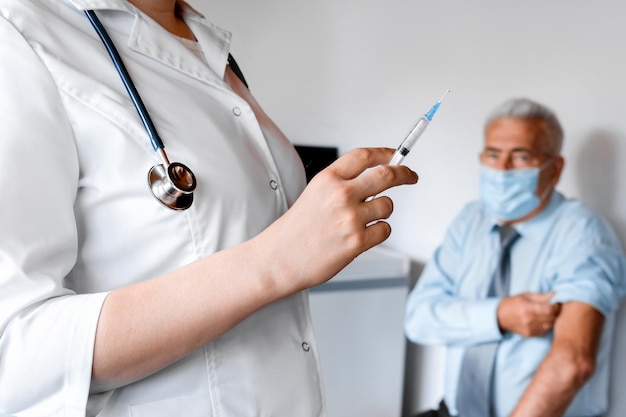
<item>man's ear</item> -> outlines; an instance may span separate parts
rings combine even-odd
[[[552,185],[554,186],[558,183],[565,164],[565,162],[564,158],[560,155],[556,156],[554,161],[555,173],[554,173]]]

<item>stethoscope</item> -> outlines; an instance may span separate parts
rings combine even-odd
[[[123,63],[122,59],[108,34],[93,10],[85,10],[84,12],[92,24],[105,46],[122,80],[133,103],[148,134],[153,148],[160,156],[162,163],[156,165],[149,170],[148,177],[149,188],[156,199],[168,208],[175,210],[184,210],[190,207],[193,201],[193,193],[197,184],[195,176],[188,166],[178,162],[170,162],[165,152],[163,143],[159,136],[138,92]]]

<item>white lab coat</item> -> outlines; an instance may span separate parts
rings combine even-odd
[[[231,36],[183,4],[184,17],[198,39],[207,60],[207,66],[175,38],[124,0],[0,0],[0,289],[0,412],[22,416],[188,416],[319,416],[325,414],[320,371],[306,293],[301,293],[262,309],[217,340],[154,375],[123,387],[95,387],[90,382],[94,336],[100,309],[108,291],[124,285],[148,279],[253,237],[288,209],[305,186],[304,171],[292,146],[249,96],[246,101],[232,92],[223,80]],[[194,170],[198,183],[192,208],[181,213],[167,209],[153,198],[147,184],[147,170],[159,161],[107,53],[81,9],[95,9],[120,52],[164,142],[170,160],[183,162]]]

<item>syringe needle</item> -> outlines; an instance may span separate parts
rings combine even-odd
[[[440,103],[441,103],[447,94],[451,92],[451,90],[449,87],[443,94],[439,100],[437,101]]]

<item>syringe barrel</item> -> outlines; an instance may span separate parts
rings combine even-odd
[[[405,157],[408,152],[407,150],[407,152],[403,154],[403,150],[399,147],[394,153],[391,158],[387,165],[392,166],[396,166],[401,164]]]
[[[419,138],[423,133],[426,129],[430,122],[426,117],[421,117],[414,127],[409,133],[404,141],[407,145],[406,147],[411,150]]]
[[[421,117],[414,127],[413,127],[404,140],[400,145],[396,151],[405,156],[412,149],[429,124],[429,120],[425,117]]]

